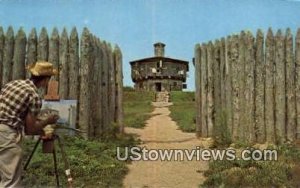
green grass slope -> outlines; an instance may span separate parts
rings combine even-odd
[[[140,128],[144,127],[145,125],[145,121],[151,117],[151,114],[150,114],[153,110],[153,106],[151,106],[151,103],[154,99],[155,95],[153,92],[139,91],[138,92],[132,91],[124,91],[124,99],[123,103],[124,111],[124,125],[129,127]]]
[[[171,101],[174,104],[169,108],[171,112],[171,114],[170,115],[173,121],[176,121],[180,129],[186,132],[195,132],[195,124],[196,110],[194,98],[196,93],[192,92],[173,91],[170,95]]]

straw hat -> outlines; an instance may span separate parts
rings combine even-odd
[[[31,65],[28,66],[28,69],[31,74],[35,76],[50,76],[57,75],[58,71],[52,66],[54,65],[48,62],[43,62],[39,61],[41,62],[36,62],[35,64]]]

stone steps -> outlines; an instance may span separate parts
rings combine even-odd
[[[169,102],[170,100],[170,96],[169,92],[157,92],[155,95],[155,102]]]

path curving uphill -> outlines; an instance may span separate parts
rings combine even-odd
[[[175,188],[189,188],[198,187],[205,179],[202,172],[208,169],[208,162],[201,160],[197,160],[194,156],[194,160],[190,161],[186,158],[182,161],[175,161],[175,157],[169,161],[164,160],[150,161],[134,161],[128,165],[129,171],[123,182],[124,187],[129,188],[143,188],[147,187],[160,188],[166,188],[170,187]],[[136,134],[142,142],[141,147],[145,147],[149,150],[156,149],[171,150],[184,149],[190,151],[198,147],[205,148],[207,143],[196,138],[194,133],[185,133],[178,129],[178,127],[174,121],[169,117],[170,112],[167,106],[162,106],[158,103],[155,103],[156,107],[152,113],[154,115],[147,121],[144,129],[126,128],[124,132]],[[154,159],[155,155],[153,155]]]

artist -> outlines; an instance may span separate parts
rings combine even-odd
[[[52,76],[57,74],[57,70],[53,68],[52,64],[48,62],[38,62],[28,68],[32,78],[24,80],[14,80],[4,86],[1,91],[0,96],[0,175],[1,179],[0,183],[0,187],[22,187],[21,182],[22,166],[21,168],[22,158],[22,151],[21,144],[23,129],[26,135],[39,135],[43,133],[43,128],[49,124],[56,123],[59,117],[57,115],[53,115],[42,121],[37,121],[37,115],[39,114],[42,104],[42,100],[38,93],[38,88],[46,88],[51,77]]]

